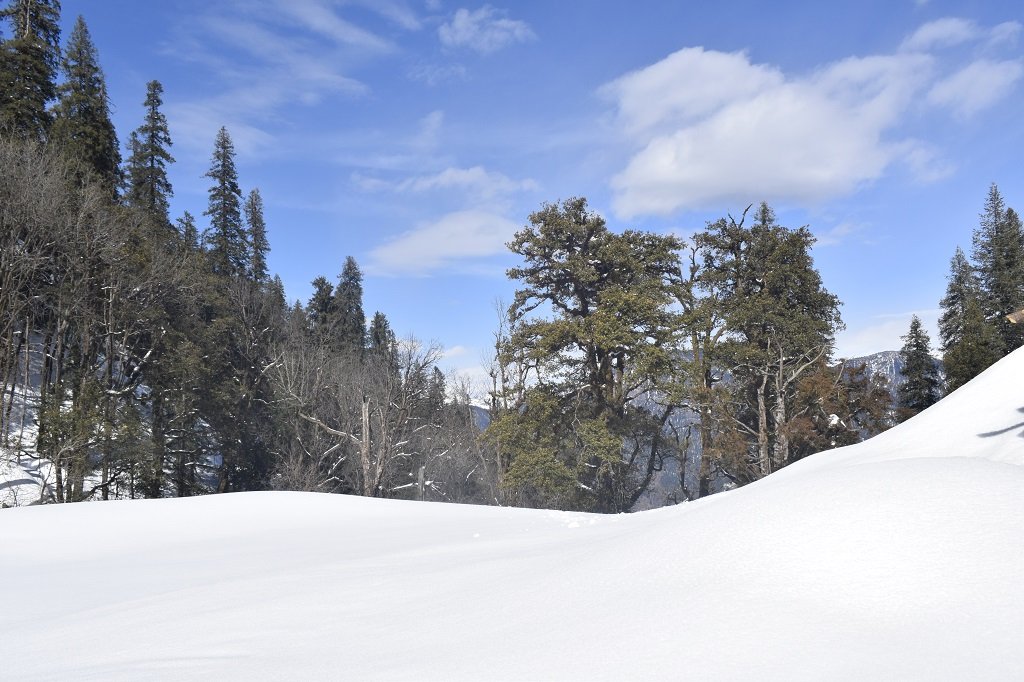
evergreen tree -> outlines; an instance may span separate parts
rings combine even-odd
[[[177,220],[177,228],[186,247],[193,250],[199,249],[199,235],[194,216],[189,211],[185,211],[181,217]]]
[[[263,212],[263,202],[258,189],[253,189],[247,197],[244,206],[244,212],[251,246],[250,263],[250,270],[249,274],[252,280],[259,283],[266,282],[268,275],[266,257],[269,250],[269,246]]]
[[[941,383],[937,366],[931,354],[930,340],[918,317],[914,315],[907,335],[901,337],[905,343],[899,354],[904,367],[901,372],[905,380],[897,389],[897,410],[899,421],[904,421],[937,402],[941,397]]]
[[[60,0],[13,0],[10,6],[0,11],[0,18],[8,20],[14,37],[0,44],[0,133],[41,142],[47,139],[52,121],[48,106],[57,94],[55,79],[60,61]]]
[[[950,263],[950,272],[946,292],[940,303],[942,311],[939,321],[939,334],[941,347],[944,351],[964,339],[964,320],[966,307],[969,301],[977,303],[980,294],[975,274],[962,249],[958,246]]]
[[[210,227],[204,235],[204,239],[211,256],[213,271],[218,274],[236,276],[247,273],[249,264],[249,247],[241,215],[241,192],[238,182],[233,144],[226,128],[222,127],[217,134],[210,170],[204,175],[214,182],[208,191],[209,195],[208,209],[203,214],[210,217]]]
[[[394,353],[397,345],[396,337],[390,326],[390,324],[384,313],[377,311],[374,315],[369,326],[368,341],[369,350],[378,354],[385,355]]]
[[[129,144],[130,155],[127,164],[127,185],[126,198],[129,205],[145,211],[162,224],[168,224],[169,198],[174,195],[167,173],[167,166],[175,161],[169,151],[172,143],[166,118],[161,111],[163,87],[158,80],[148,82],[144,106],[146,111],[143,123],[137,130],[132,132]]]
[[[962,318],[960,323],[961,331],[960,335],[944,347],[943,363],[946,376],[946,392],[949,393],[964,385],[1002,357],[1002,342],[995,329],[986,319],[976,298],[968,298],[964,304]]]
[[[307,305],[307,315],[313,334],[322,340],[326,340],[331,334],[337,318],[335,308],[334,287],[326,277],[319,276],[312,281],[313,293]]]
[[[366,344],[366,322],[362,304],[363,291],[362,282],[362,274],[354,258],[347,256],[334,295],[334,309],[337,315],[337,324],[334,330],[334,337],[339,348],[349,352],[362,353]]]
[[[513,404],[493,421],[488,436],[500,449],[506,493],[521,504],[558,506],[607,512],[627,511],[649,487],[653,472],[670,447],[660,436],[673,408],[641,401],[641,396],[659,395],[670,377],[673,357],[671,345],[678,327],[678,316],[671,311],[672,291],[677,284],[679,263],[676,251],[682,245],[675,238],[634,231],[617,234],[608,229],[602,217],[590,211],[584,198],[573,198],[557,204],[547,204],[530,216],[530,225],[517,233],[508,247],[523,258],[524,264],[508,272],[522,283],[508,312],[511,334],[498,351],[501,363],[525,356],[536,375],[535,385],[510,389],[517,395]],[[551,318],[531,314],[539,309],[551,311]]]
[[[729,333],[718,352],[720,361],[734,374],[737,412],[731,419],[751,441],[752,460],[745,469],[730,472],[736,480],[745,481],[764,476],[792,461],[788,426],[798,413],[792,409],[801,377],[831,355],[835,332],[842,328],[838,298],[826,290],[809,251],[815,239],[806,226],[793,230],[778,224],[771,208],[763,202],[755,212],[755,223],[748,229],[743,222],[719,220],[694,238],[703,261],[697,284],[707,293]]]
[[[59,88],[60,98],[56,106],[50,142],[63,151],[68,157],[79,161],[113,191],[117,187],[121,160],[115,130],[110,118],[109,103],[104,77],[98,61],[98,55],[83,18],[79,16],[69,38],[63,62],[65,81]]]
[[[984,315],[995,327],[1002,344],[1002,353],[1005,354],[1019,347],[1024,341],[1024,329],[1007,321],[1005,316],[1024,306],[1024,229],[1018,216],[1013,210],[1006,207],[997,186],[992,183],[973,238],[974,245],[973,258],[979,281],[981,294],[980,301]]]

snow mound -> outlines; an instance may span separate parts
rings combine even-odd
[[[678,507],[617,516],[431,504],[309,494],[265,493],[11,509],[0,512],[0,575],[7,617],[0,621],[0,652],[6,679],[371,679],[462,680],[605,679],[1021,679],[1024,675],[1024,512],[1024,391],[1024,352],[1019,350],[925,413],[867,443],[814,456],[755,484]]]

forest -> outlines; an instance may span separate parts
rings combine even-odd
[[[960,248],[952,257],[936,348],[915,317],[902,348],[903,376],[897,386],[833,356],[841,304],[815,269],[810,228],[782,226],[768,203],[756,203],[708,223],[689,238],[609,227],[581,196],[544,203],[507,246],[520,262],[506,274],[517,285],[514,299],[499,310],[485,407],[457,379],[440,371],[441,348],[414,338],[397,338],[385,312],[363,310],[363,274],[354,257],[339,258],[339,274],[310,273],[314,292],[308,301],[291,301],[266,262],[271,249],[260,188],[243,190],[230,131],[222,127],[213,142],[208,173],[208,207],[202,216],[171,215],[173,147],[160,81],[152,80],[140,96],[146,115],[123,145],[114,128],[99,55],[82,16],[63,42],[58,0],[11,0],[0,12],[0,432],[4,456],[29,456],[46,466],[53,502],[179,496],[254,490],[295,490],[382,497],[617,513],[629,511],[656,489],[661,503],[691,500],[754,481],[813,453],[865,440],[927,408],[1024,342],[1024,332],[1006,316],[1024,305],[1024,226],[993,183],[971,234],[970,257]]]

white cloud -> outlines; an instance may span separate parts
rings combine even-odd
[[[1002,44],[1015,44],[1023,26],[1018,21],[1007,21],[996,26],[990,31],[989,45],[994,46]]]
[[[393,275],[425,275],[442,268],[450,267],[462,261],[490,256],[503,252],[506,244],[520,227],[505,217],[481,210],[464,210],[447,214],[433,222],[422,224],[372,251],[366,271],[376,274]]]
[[[600,93],[617,101],[618,107],[618,120],[628,133],[634,135],[657,130],[677,122],[690,122],[705,116],[732,102],[754,96],[767,89],[781,85],[785,79],[778,70],[770,66],[752,65],[745,53],[724,53],[696,48],[685,48],[650,66],[627,74],[602,87]]]
[[[902,42],[900,49],[906,51],[925,51],[953,46],[974,40],[980,36],[981,32],[975,23],[965,19],[949,17],[929,22],[923,25]]]
[[[991,106],[1004,97],[1024,73],[1024,67],[1020,60],[993,61],[981,58],[934,85],[928,93],[929,103],[951,109],[959,118],[967,118]]]
[[[806,77],[788,78],[775,67],[751,63],[745,53],[726,54],[689,47],[654,65],[620,78],[601,90],[615,98],[618,116],[625,133],[641,146],[624,169],[612,179],[616,213],[627,218],[643,214],[669,214],[682,208],[708,207],[726,202],[765,200],[815,201],[851,192],[862,184],[876,179],[908,149],[906,145],[886,142],[882,134],[892,127],[927,82],[933,61],[926,55],[910,54],[847,59],[830,65]]]
[[[457,188],[473,190],[484,197],[538,189],[537,183],[531,179],[513,180],[499,172],[488,171],[479,165],[469,168],[448,168],[435,175],[410,178],[399,185],[399,189],[409,189],[413,191],[424,191]]]
[[[703,209],[757,201],[815,203],[852,193],[876,181],[896,165],[906,168],[917,182],[933,182],[949,177],[955,168],[929,141],[905,137],[904,126],[911,116],[945,108],[961,119],[976,115],[1008,94],[1024,74],[1024,61],[982,57],[965,67],[961,52],[938,52],[942,48],[969,42],[982,51],[1013,40],[1022,26],[1010,21],[987,30],[966,19],[945,18],[922,25],[892,54],[849,58],[823,65],[808,73],[790,74],[773,65],[753,62],[745,51],[726,53],[695,47],[684,48],[647,67],[626,74],[598,89],[613,105],[613,121],[630,150],[630,158],[611,180],[614,212],[626,219],[649,214],[670,215],[685,209]]]
[[[816,240],[815,247],[828,247],[840,245],[851,235],[861,230],[860,226],[850,223],[841,223],[826,231],[815,233]]]
[[[477,10],[457,9],[451,21],[439,26],[438,33],[442,45],[451,48],[465,47],[484,54],[491,53],[513,44],[534,40],[537,36],[526,22],[505,17],[505,13],[489,6],[485,6]]]

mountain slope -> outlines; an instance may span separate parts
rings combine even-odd
[[[0,577],[6,590],[0,642],[7,679],[177,679],[212,675],[228,679],[674,679],[691,676],[715,679],[1009,679],[1024,676],[1024,581],[1019,580],[1024,558],[1024,393],[1019,389],[1024,353],[1017,351],[923,414],[865,443],[811,457],[748,487],[683,505],[630,515],[610,516],[388,501],[339,496],[275,493],[12,509],[0,512]]]

